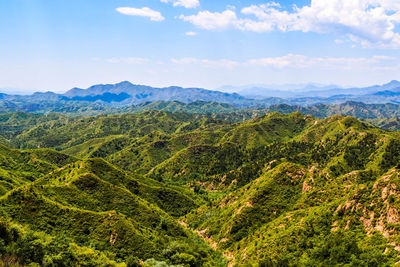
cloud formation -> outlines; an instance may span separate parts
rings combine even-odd
[[[274,31],[278,31],[287,32],[292,31],[313,32],[325,34],[332,33],[344,37],[353,42],[359,43],[364,47],[400,48],[400,34],[396,31],[396,27],[400,24],[400,0],[312,0],[310,4],[303,7],[294,6],[291,10],[284,10],[278,3],[272,2],[266,4],[252,5],[244,8],[239,12],[243,17],[238,17],[237,13],[231,9],[220,12],[200,11],[197,15],[186,16],[182,15],[178,18],[189,22],[200,28],[208,30],[216,30],[235,29],[260,33]]]
[[[270,57],[250,59],[245,61],[238,61],[225,59],[215,60],[193,58],[171,59],[171,63],[182,65],[186,64],[197,65],[201,65],[207,67],[221,67],[231,69],[237,67],[257,67],[281,69],[287,68],[298,69],[318,68],[321,69],[338,69],[342,70],[347,69],[351,70],[355,68],[360,69],[366,68],[371,69],[382,69],[386,68],[391,69],[399,67],[398,58],[385,56],[359,57],[310,57],[303,55],[288,54],[288,55],[277,57]]]
[[[151,21],[162,21],[165,19],[161,14],[160,12],[153,10],[147,7],[139,8],[124,7],[120,7],[116,9],[119,13],[126,15],[135,16],[139,16],[146,17],[150,18]]]
[[[216,60],[202,59],[187,57],[189,58],[175,59],[171,59],[171,62],[175,64],[183,65],[190,64],[203,65],[208,67],[219,68],[226,68],[231,69],[235,67],[240,65],[240,63],[236,61],[225,59]]]
[[[173,6],[181,6],[187,8],[195,8],[199,6],[200,5],[199,0],[161,0],[162,3],[173,3]]]
[[[198,14],[189,16],[180,15],[179,18],[183,20],[191,23],[200,28],[208,30],[222,30],[236,27],[239,21],[237,17],[235,12],[231,10],[227,10],[221,13],[217,12],[203,11],[198,12]]]
[[[191,31],[184,33],[188,36],[193,36],[197,35],[197,32],[194,32]]]
[[[109,63],[119,63],[136,64],[140,64],[148,62],[149,60],[145,58],[136,57],[132,57],[120,58],[113,57],[106,60]]]

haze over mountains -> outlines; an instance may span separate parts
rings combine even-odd
[[[1,100],[10,100],[18,98],[35,99],[44,97],[50,99],[72,101],[80,101],[113,103],[119,103],[122,105],[127,105],[138,104],[146,102],[163,101],[179,101],[188,103],[200,100],[203,101],[214,101],[224,103],[228,103],[237,106],[249,106],[257,104],[262,104],[266,106],[273,104],[280,103],[303,105],[319,103],[325,103],[329,104],[343,102],[351,100],[356,101],[361,101],[367,103],[398,103],[400,99],[400,82],[395,80],[382,85],[376,85],[365,87],[344,88],[334,85],[321,85],[317,84],[297,85],[277,85],[273,88],[259,87],[261,86],[239,87],[227,86],[219,88],[225,92],[209,90],[201,88],[184,88],[177,86],[173,86],[160,88],[143,85],[139,85],[126,81],[114,84],[102,84],[94,85],[86,89],[77,88],[73,88],[63,94],[58,94],[51,92],[44,93],[40,92],[29,95],[13,95],[2,93]],[[225,91],[237,92],[235,93],[229,93]]]
[[[395,80],[388,83],[361,88],[343,88],[333,85],[320,85],[316,84],[276,86],[277,89],[272,89],[260,87],[232,88],[229,91],[237,91],[237,93],[231,93],[208,90],[200,88],[184,88],[175,86],[163,88],[158,88],[147,86],[133,84],[127,81],[115,84],[97,85],[92,86],[86,89],[74,88],[66,92],[64,95],[75,101],[79,97],[83,100],[88,100],[94,97],[109,93],[118,96],[125,94],[122,98],[118,98],[115,102],[121,102],[124,104],[134,104],[146,102],[161,101],[179,101],[187,103],[198,101],[213,101],[231,104],[237,106],[241,106],[262,105],[267,106],[273,104],[282,103],[303,105],[319,103],[340,103],[351,100],[354,101],[361,101],[367,103],[398,103],[400,90],[400,82]]]
[[[126,106],[158,101],[177,101],[185,103],[191,103],[197,101],[212,101],[230,104],[237,107],[266,107],[277,104],[284,104],[305,106],[322,103],[327,104],[339,104],[348,101],[355,101],[367,103],[400,103],[400,81],[393,80],[389,83],[360,88],[340,88],[333,85],[324,86],[320,85],[307,85],[299,89],[294,89],[296,85],[289,85],[285,88],[276,89],[272,89],[260,87],[247,87],[243,88],[225,87],[221,89],[233,91],[234,89],[239,93],[231,93],[209,90],[201,88],[184,88],[175,86],[160,88],[143,85],[137,85],[127,81],[114,84],[104,84],[94,85],[86,89],[74,88],[63,94],[59,94],[51,92],[38,92],[31,95],[20,95],[0,94],[0,103],[16,103],[21,102],[31,104],[37,104],[43,101],[53,101],[55,105],[58,101],[67,102],[90,102],[107,105],[118,106]]]
[[[266,97],[276,97],[289,98],[295,96],[303,96],[308,93],[315,91],[327,91],[332,89],[343,88],[342,86],[334,85],[326,85],[314,83],[310,83],[306,84],[273,84],[263,85],[264,84],[255,85],[233,86],[229,85],[220,87],[216,90],[227,92],[235,92],[239,94],[249,98],[262,99]]]
[[[151,110],[155,110],[171,112],[182,112],[203,114],[208,113],[236,113],[233,117],[245,120],[276,111],[283,113],[288,113],[297,111],[320,118],[324,118],[336,114],[353,116],[360,119],[378,119],[400,117],[400,81],[392,81],[386,84],[362,88],[334,89],[318,86],[307,86],[308,92],[294,91],[294,92],[274,90],[288,95],[284,97],[268,97],[268,90],[265,97],[253,97],[245,96],[244,91],[240,94],[208,90],[200,88],[191,88],[173,87],[159,88],[142,85],[136,85],[126,81],[115,84],[102,84],[92,86],[86,89],[74,88],[64,93],[44,92],[39,92],[29,95],[22,95],[0,94],[0,113],[15,112],[30,112],[44,114],[53,112],[67,114],[72,116],[131,113],[136,113]],[[400,127],[396,120],[393,125],[382,124],[382,128],[389,129],[396,129]],[[225,117],[232,117],[230,114]]]
[[[400,87],[400,82],[395,80],[382,85],[375,85],[367,87],[344,87],[336,85],[327,85],[310,83],[308,84],[298,84],[276,85],[253,85],[234,87],[236,86],[222,86],[219,90],[232,92],[236,92],[239,94],[249,98],[260,99],[267,97],[294,98],[307,97],[331,97],[339,95],[366,95],[380,91],[396,89]]]
[[[142,85],[136,85],[126,81],[115,84],[95,85],[86,89],[74,88],[66,92],[64,96],[72,99],[75,97],[81,97],[86,100],[88,97],[102,95],[106,93],[110,93],[114,95],[127,94],[130,96],[118,102],[124,105],[129,105],[152,101],[170,101],[174,100],[189,103],[199,100],[206,101],[214,101],[235,104],[235,105],[250,104],[250,99],[247,99],[235,93],[231,94],[217,91],[213,91],[200,88],[185,88],[174,86],[163,88],[158,88]]]

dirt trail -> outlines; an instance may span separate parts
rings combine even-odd
[[[198,230],[196,231],[189,227],[187,223],[183,220],[179,220],[178,223],[188,230],[192,231],[194,233],[200,237],[202,239],[214,250],[218,250],[218,243],[213,240],[212,239],[212,238],[205,236],[205,232],[206,233],[208,229]],[[223,256],[225,257],[228,262],[228,265],[226,266],[230,267],[234,266],[235,262],[234,261],[234,256],[232,252],[226,251],[221,251]]]

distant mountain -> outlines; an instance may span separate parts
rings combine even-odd
[[[74,88],[65,93],[61,98],[62,100],[77,101],[87,101],[92,102],[97,101],[118,104],[118,106],[136,105],[149,102],[166,101],[176,101],[184,103],[191,103],[197,101],[227,103],[239,107],[266,107],[278,104],[284,104],[305,106],[319,104],[340,104],[349,101],[354,101],[368,103],[400,103],[400,82],[394,80],[386,84],[360,88],[340,88],[333,85],[321,85],[317,84],[299,85],[304,87],[290,91],[280,89],[272,89],[260,87],[238,88],[238,93],[230,93],[208,90],[200,88],[184,88],[175,86],[162,88],[158,88],[142,85],[136,85],[126,81],[115,84],[94,85],[86,89]],[[224,90],[233,90],[235,87],[223,87]],[[119,94],[124,94],[122,98]],[[295,88],[293,84],[291,88]]]
[[[162,88],[158,88],[141,85],[136,85],[126,81],[115,84],[104,84],[92,86],[86,89],[74,88],[68,91],[63,96],[68,97],[72,100],[85,99],[82,97],[95,97],[99,95],[103,95],[106,93],[117,95],[123,93],[130,96],[118,102],[124,105],[140,104],[141,103],[159,101],[178,101],[188,103],[200,100],[201,101],[214,101],[222,103],[229,103],[240,106],[249,105],[253,104],[253,100],[244,97],[236,93],[226,93],[217,91],[213,91],[199,88],[184,88],[175,86]]]
[[[338,85],[332,84],[328,85],[324,84],[314,83],[302,83],[298,84],[254,84],[239,86],[226,85],[219,88],[216,90],[231,92],[237,92],[244,91],[249,88],[263,88],[271,90],[283,91],[298,92],[317,90],[327,90],[337,88],[341,88],[343,87]]]
[[[374,93],[373,95],[380,96],[396,96],[400,95],[400,92],[395,92],[387,90],[383,91],[382,91]]]
[[[377,92],[391,90],[400,88],[400,82],[395,80],[382,85],[377,85],[366,87],[343,88],[339,86],[335,85],[307,84],[270,85],[244,86],[240,87],[228,86],[221,87],[220,90],[235,92],[246,97],[257,99],[262,99],[268,97],[278,97],[287,99],[291,99],[294,101],[299,98],[335,98],[346,96],[357,96],[373,94]],[[330,99],[321,99],[322,102],[326,102]],[[355,100],[347,98],[346,100]]]
[[[394,80],[390,82],[382,85],[377,85],[366,87],[344,88],[335,88],[327,90],[311,91],[302,92],[301,94],[297,95],[297,97],[301,96],[310,97],[331,97],[341,95],[352,95],[356,96],[372,94],[377,92],[395,89],[400,87],[400,82],[395,80]]]
[[[219,90],[227,92],[235,92],[246,97],[256,99],[263,99],[268,97],[291,98],[295,96],[304,96],[301,92],[320,91],[326,91],[331,89],[342,88],[337,85],[324,85],[311,83],[309,84],[296,84],[274,85],[275,84],[267,85],[258,85],[236,86],[223,86],[218,89]]]
[[[92,86],[86,89],[74,88],[63,94],[59,94],[52,92],[39,92],[29,95],[12,95],[0,93],[0,112],[34,112],[43,113],[50,112],[73,113],[84,113],[90,115],[119,112],[117,108],[127,108],[135,106],[135,110],[141,109],[137,105],[144,105],[143,110],[147,110],[151,107],[148,103],[161,102],[177,102],[163,110],[180,110],[177,103],[186,104],[197,102],[209,102],[232,105],[236,108],[244,108],[261,109],[282,104],[305,107],[318,104],[337,105],[351,101],[372,104],[400,103],[400,82],[395,80],[386,84],[360,88],[340,88],[332,89],[333,85],[324,86],[320,85],[308,85],[302,88],[310,91],[285,91],[255,87],[241,93],[230,93],[199,88],[184,88],[175,86],[160,88],[142,85],[136,85],[127,81],[114,84],[102,84]],[[201,109],[202,104],[189,107],[183,107],[190,112]],[[206,110],[219,111],[227,108],[221,105],[214,110],[209,106]]]
[[[131,97],[130,95],[124,92],[117,94],[106,92],[107,93],[90,96],[92,95],[84,96],[74,96],[70,98],[68,97],[62,97],[63,100],[72,101],[83,101],[94,102],[99,100],[108,103],[117,102],[121,102]]]

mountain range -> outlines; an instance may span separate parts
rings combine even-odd
[[[326,85],[310,83],[308,84],[286,84],[256,85],[232,86],[223,86],[218,88],[217,90],[227,92],[235,92],[246,97],[251,98],[258,99],[262,99],[266,97],[272,97],[289,98],[295,96],[304,96],[308,95],[307,92],[318,91],[327,91],[331,89],[342,89],[343,87],[336,85]]]
[[[190,103],[198,101],[225,103],[241,108],[254,108],[267,107],[278,104],[283,104],[305,106],[319,104],[340,104],[349,101],[353,101],[373,104],[400,103],[400,82],[396,81],[392,81],[386,84],[373,86],[362,88],[333,88],[333,86],[320,87],[314,86],[312,91],[291,91],[273,90],[262,88],[257,88],[257,95],[252,88],[243,90],[238,93],[229,93],[198,88],[184,88],[175,86],[163,88],[159,88],[142,85],[136,85],[126,81],[115,84],[94,85],[86,89],[74,88],[63,94],[59,94],[51,92],[38,92],[31,95],[10,95],[4,93],[0,94],[0,111],[3,107],[6,111],[37,111],[47,109],[51,109],[84,103],[87,105],[95,105],[115,107],[124,107],[141,104],[149,102],[166,101],[177,101],[185,103]],[[304,88],[310,90],[309,86]]]
[[[130,96],[115,102],[119,102],[123,105],[128,105],[137,104],[145,102],[164,101],[179,101],[187,103],[193,102],[198,100],[205,101],[213,101],[225,103],[229,103],[235,105],[250,105],[251,100],[234,93],[232,94],[198,88],[188,88],[174,87],[158,88],[147,86],[133,84],[125,81],[117,84],[95,85],[86,89],[74,88],[66,92],[64,96],[72,98],[81,97],[82,100],[88,101],[89,97],[103,95],[107,93],[115,95],[126,94]]]
[[[267,88],[257,88],[259,94],[255,95],[252,91],[256,88],[243,89],[237,93],[225,93],[218,91],[214,91],[197,88],[184,88],[178,87],[156,88],[147,86],[135,85],[128,82],[124,82],[116,84],[102,85],[97,85],[84,89],[74,88],[66,92],[64,95],[75,101],[77,96],[82,100],[93,101],[95,96],[101,96],[106,93],[110,93],[116,96],[122,93],[127,94],[124,99],[114,100],[124,105],[158,101],[178,101],[186,103],[197,101],[212,101],[231,104],[235,106],[266,106],[282,103],[296,105],[304,105],[320,103],[333,104],[337,104],[349,101],[357,101],[367,103],[399,103],[400,82],[395,80],[386,84],[373,86],[362,88],[340,88],[333,86],[323,86],[309,85],[304,87],[302,91],[294,90],[288,91],[265,89]]]
[[[293,98],[312,97],[332,97],[338,95],[363,95],[370,94],[381,91],[396,89],[400,87],[400,82],[395,80],[394,80],[386,84],[370,86],[368,87],[352,87],[346,88],[335,85],[307,84],[270,85],[259,85],[253,86],[253,85],[237,87],[233,86],[224,86],[219,89],[225,91],[236,92],[239,94],[249,98],[262,99],[268,97]]]

